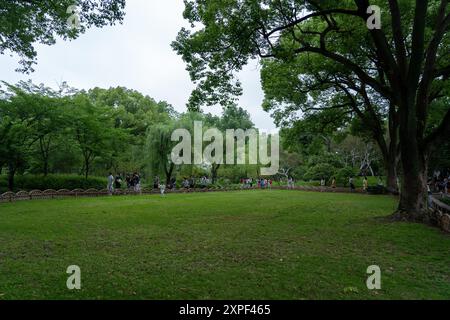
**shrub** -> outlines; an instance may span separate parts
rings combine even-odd
[[[307,163],[308,166],[311,167],[315,166],[317,164],[327,164],[332,166],[337,169],[340,168],[344,167],[344,165],[342,162],[339,157],[332,153],[325,153],[325,154],[310,156]]]
[[[329,164],[325,163],[320,163],[308,169],[306,173],[304,175],[304,179],[307,180],[321,180],[323,177],[327,180],[331,178],[336,169],[335,167]]]
[[[378,195],[385,194],[387,193],[387,189],[383,186],[369,186],[367,190],[368,193],[374,195]]]
[[[56,190],[63,189],[67,189],[71,190],[76,189],[88,189],[92,188],[97,189],[105,189],[107,185],[107,179],[99,177],[90,177],[86,180],[84,176],[74,175],[49,175],[45,177],[41,175],[19,175],[15,177],[15,186],[13,191],[17,192],[18,190],[30,191],[35,189],[40,190],[52,189]],[[7,177],[3,175],[4,176],[0,176],[0,193],[6,192],[8,188]]]
[[[350,167],[347,167],[340,169],[335,173],[335,177],[338,185],[347,187],[348,185],[349,187],[349,179],[350,177],[354,177],[355,178],[357,174],[357,170],[354,168]]]

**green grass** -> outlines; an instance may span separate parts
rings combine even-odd
[[[0,204],[0,299],[291,299],[450,299],[450,237],[435,229],[424,225],[405,223],[390,223],[378,218],[391,214],[397,201],[391,197],[272,190],[259,191],[168,195],[164,198],[156,196],[71,199]],[[367,266],[380,265],[382,272],[382,291],[370,291],[365,287]],[[66,287],[68,265],[80,265],[82,276],[82,291],[69,291]]]

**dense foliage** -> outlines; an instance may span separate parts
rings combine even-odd
[[[67,189],[69,190],[82,189],[86,190],[91,188],[101,190],[106,188],[105,178],[99,177],[90,177],[87,179],[84,177],[79,175],[55,174],[51,174],[46,176],[40,175],[26,174],[28,175],[20,175],[16,177],[14,190],[15,192],[23,190],[27,191],[38,190],[44,191],[48,189],[57,190]],[[0,176],[0,193],[6,192],[8,189],[8,182],[5,176]]]
[[[127,173],[138,172],[151,185],[154,176],[158,176],[169,183],[172,178],[210,176],[214,183],[219,177],[233,183],[248,175],[258,176],[258,166],[243,165],[235,167],[217,164],[207,164],[199,166],[175,166],[170,159],[172,149],[177,142],[171,141],[172,132],[178,128],[186,128],[192,132],[194,120],[203,122],[204,130],[214,127],[224,131],[228,129],[248,129],[253,127],[249,113],[235,105],[228,106],[220,116],[195,112],[179,114],[166,102],[157,102],[153,99],[138,92],[121,87],[106,89],[96,88],[86,91],[77,90],[66,85],[57,90],[27,82],[21,82],[16,85],[4,83],[0,98],[0,170],[7,175],[7,186],[12,190],[22,187],[30,189],[65,187],[51,179],[30,177],[25,184],[20,181],[15,185],[15,176],[39,175],[44,178],[51,174],[71,174],[82,175],[87,182],[90,176],[105,176],[110,172],[123,176]],[[93,186],[89,183],[73,183],[68,180],[66,188],[74,187]]]
[[[57,1],[45,0],[35,1],[9,0],[0,2],[0,54],[16,53],[20,58],[20,71],[26,72],[33,71],[32,65],[36,63],[37,53],[34,46],[38,43],[48,45],[54,44],[57,38],[68,39],[75,39],[91,27],[100,27],[122,21],[124,17],[125,0],[61,0]],[[72,27],[73,24],[68,23],[72,17],[77,19],[78,27]]]
[[[272,112],[278,124],[292,128],[292,121],[315,118],[326,127],[330,125],[336,129],[359,121],[359,134],[368,136],[378,145],[391,189],[396,189],[397,175],[403,180],[399,206],[396,218],[419,221],[425,219],[428,158],[450,134],[449,86],[450,72],[450,32],[450,6],[448,0],[392,0],[388,1],[350,0],[263,1],[253,0],[209,1],[186,0],[185,19],[191,23],[191,28],[182,28],[172,46],[185,60],[191,78],[197,85],[191,96],[189,107],[195,109],[202,105],[225,104],[243,91],[236,75],[251,60],[259,58],[262,65],[262,83],[266,98],[263,108]],[[367,23],[372,17],[369,9],[372,4],[381,8],[380,26],[372,29]]]

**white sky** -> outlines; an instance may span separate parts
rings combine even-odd
[[[16,83],[21,80],[32,79],[34,83],[43,83],[47,86],[56,87],[63,81],[67,81],[69,85],[81,89],[97,87],[107,88],[121,86],[137,90],[152,97],[158,101],[164,100],[172,104],[177,111],[184,112],[186,108],[186,103],[194,86],[191,82],[183,60],[169,47],[182,26],[189,26],[182,16],[184,5],[182,0],[126,0],[126,14],[123,24],[99,29],[91,29],[74,41],[69,42],[60,40],[53,46],[37,45],[38,64],[34,66],[35,72],[28,75],[13,71],[19,66],[17,57],[8,55],[0,55],[0,69],[2,73],[1,79],[10,83]],[[239,74],[243,85],[244,93],[240,100],[240,106],[248,110],[257,128],[270,131],[275,129],[272,119],[261,107],[263,96],[260,83],[260,71],[256,62],[252,62]],[[204,111],[218,114],[222,110],[218,107],[210,108],[205,106]]]

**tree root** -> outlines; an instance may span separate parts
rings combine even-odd
[[[404,210],[398,210],[392,214],[389,218],[391,221],[396,222],[407,222],[420,223],[431,224],[429,213],[425,210],[421,212],[412,212]]]

